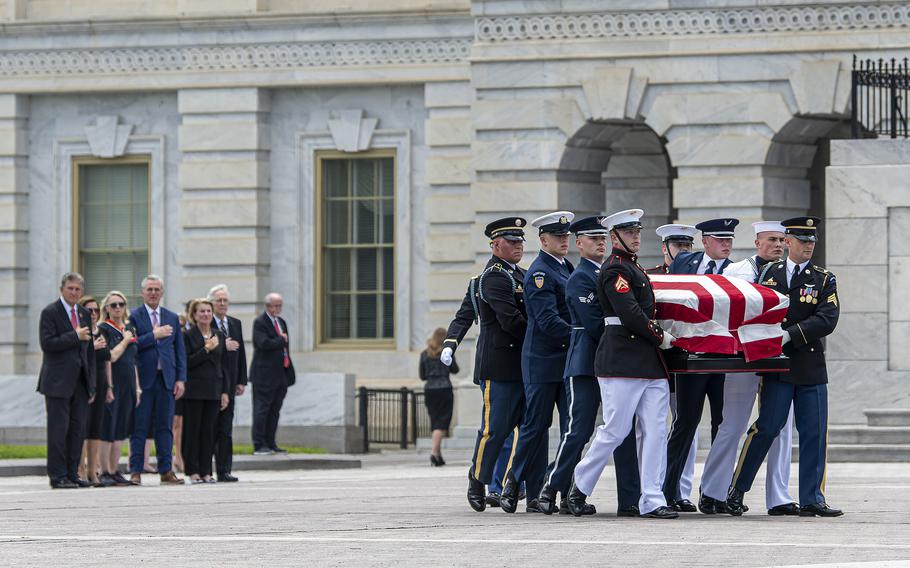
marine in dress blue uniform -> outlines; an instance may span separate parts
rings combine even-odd
[[[451,365],[454,353],[469,330],[477,320],[477,305],[480,300],[478,285],[479,276],[473,276],[469,281],[467,290],[462,302],[447,330],[444,346],[440,359],[446,366]],[[500,495],[504,478],[512,457],[516,429],[507,439],[500,453],[495,466],[492,480],[489,485],[486,497],[486,505],[492,507],[498,507],[500,503]],[[473,382],[480,385],[479,368],[475,364]]]
[[[524,270],[517,266],[523,252],[525,219],[518,217],[510,217],[492,222],[485,229],[493,254],[476,282],[479,298],[477,305],[480,327],[475,358],[475,376],[483,392],[483,407],[480,425],[468,477],[467,497],[470,507],[479,512],[486,508],[485,484],[491,484],[495,465],[506,439],[521,422],[524,411],[524,393],[521,370],[521,350],[527,325],[524,297]]]
[[[696,507],[687,499],[681,498],[680,482],[702,416],[705,399],[709,401],[711,413],[711,440],[715,437],[723,416],[723,374],[688,374],[675,380],[676,412],[667,448],[667,469],[664,484],[664,492],[667,500],[674,509],[685,512],[697,512]],[[731,262],[728,257],[734,235],[734,230],[740,221],[731,217],[701,222],[695,226],[702,234],[705,251],[678,255],[669,268],[669,274],[720,274]],[[717,254],[712,258],[709,252],[721,248],[723,240],[728,240],[725,255]]]
[[[844,512],[826,505],[825,486],[827,432],[827,372],[822,339],[834,331],[839,317],[839,301],[834,273],[811,263],[820,219],[815,217],[798,217],[783,221],[789,253],[787,260],[766,264],[757,281],[789,297],[790,303],[783,324],[783,352],[790,360],[790,372],[781,374],[767,374],[762,377],[759,416],[752,426],[744,444],[726,503],[728,513],[739,516],[744,512],[743,497],[750,487],[774,440],[785,424],[792,404],[795,422],[799,435],[799,516],[840,516]]]
[[[545,486],[539,498],[539,506],[545,514],[552,514],[555,509],[557,490],[566,501],[575,467],[580,460],[583,450],[593,434],[600,402],[600,389],[594,373],[594,361],[597,345],[604,331],[604,314],[597,298],[597,284],[610,232],[601,224],[605,217],[595,216],[577,220],[571,224],[570,231],[576,235],[578,247],[582,257],[566,284],[566,301],[570,311],[572,328],[568,355],[564,372],[564,388],[568,396],[568,424],[561,438],[552,467],[548,473]],[[622,444],[613,452],[613,459],[616,471],[619,516],[639,516],[640,484],[635,433],[633,429]],[[560,512],[568,510],[567,504],[559,507]],[[593,504],[588,511],[594,513]]]
[[[548,447],[548,431],[552,421],[554,406],[559,409],[560,431],[565,432],[567,409],[567,400],[563,377],[571,330],[569,309],[566,303],[565,289],[566,283],[574,268],[567,259],[569,226],[574,217],[573,212],[559,211],[536,218],[531,224],[539,230],[542,249],[527,271],[524,284],[528,323],[522,350],[521,363],[525,394],[525,414],[521,425],[512,464],[507,474],[501,497],[501,506],[504,512],[513,513],[517,508],[520,482],[525,480],[528,499],[527,512],[540,512],[537,498],[542,490],[547,469]]]

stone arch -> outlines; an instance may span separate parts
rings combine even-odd
[[[658,238],[654,232],[655,228],[675,218],[671,198],[672,184],[675,174],[663,139],[641,120],[622,119],[602,120],[589,119],[567,140],[557,173],[559,205],[582,216],[631,208],[640,208],[644,210],[641,256],[643,266],[656,265],[662,262]]]

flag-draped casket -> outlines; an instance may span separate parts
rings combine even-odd
[[[677,338],[672,344],[691,353],[705,353],[731,355],[741,353],[746,362],[778,356],[782,353],[782,322],[786,315],[789,299],[771,288],[754,284],[738,278],[719,275],[661,275],[650,275],[657,303],[657,318],[663,329]]]

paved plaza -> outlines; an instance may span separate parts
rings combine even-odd
[[[51,491],[43,477],[0,478],[0,562],[5,566],[107,566],[131,564],[146,566],[596,566],[778,566],[803,565],[910,566],[910,464],[832,464],[828,474],[828,495],[833,505],[848,512],[839,519],[773,518],[764,514],[761,490],[746,496],[752,511],[741,518],[687,514],[675,522],[616,518],[613,472],[606,472],[591,500],[601,512],[591,519],[520,513],[509,516],[494,508],[480,514],[470,511],[464,499],[466,456],[452,454],[446,468],[430,468],[425,454],[393,453],[366,457],[362,470],[243,472],[241,483],[207,486],[159,487],[156,480],[141,488]]]

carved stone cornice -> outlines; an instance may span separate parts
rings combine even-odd
[[[910,27],[910,2],[892,2],[864,3],[855,2],[850,4],[766,6],[746,8],[715,8],[587,13],[480,17],[475,20],[475,39],[479,42],[506,42],[536,40],[561,40],[626,37],[683,36],[715,34],[741,34],[787,32],[804,32]]]
[[[467,38],[417,39],[244,44],[111,48],[44,49],[0,51],[0,77],[73,76],[171,72],[249,71],[323,67],[453,63],[467,61],[472,41]]]

